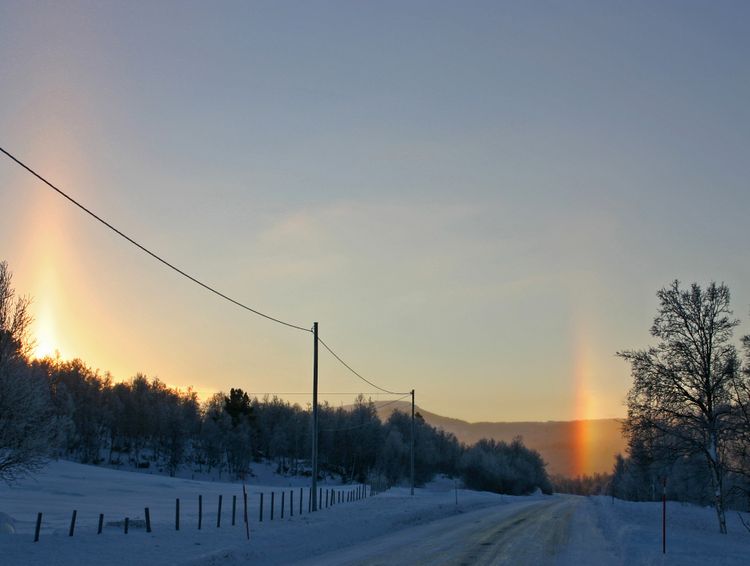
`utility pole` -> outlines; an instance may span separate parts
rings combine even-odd
[[[314,349],[313,347],[313,390],[312,413],[312,464],[311,507],[313,512],[317,511],[318,507],[317,495],[318,495],[317,483],[318,471],[318,402],[317,398],[318,394],[318,323],[314,321],[313,326]]]
[[[411,452],[410,459],[411,491],[411,495],[414,496],[415,478],[414,474],[415,450],[415,391],[413,388],[411,391]]]

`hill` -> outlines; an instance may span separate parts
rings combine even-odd
[[[417,411],[421,414],[427,423],[454,434],[459,440],[471,445],[482,438],[493,438],[499,441],[510,441],[517,436],[522,436],[525,445],[538,451],[548,464],[548,471],[552,474],[561,474],[572,477],[582,473],[611,472],[613,464],[614,454],[625,452],[625,441],[621,433],[621,421],[617,419],[605,419],[569,421],[523,422],[469,422],[436,414],[417,407]],[[410,402],[397,402],[379,410],[380,419],[387,419],[394,410],[410,413]]]

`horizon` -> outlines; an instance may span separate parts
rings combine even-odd
[[[750,207],[745,171],[750,143],[750,76],[745,72],[750,40],[742,25],[750,11],[687,3],[681,11],[640,1],[614,10],[576,1],[565,6],[411,4],[312,6],[226,5],[219,11],[200,5],[94,6],[75,2],[67,5],[0,5],[0,44],[7,55],[0,65],[7,103],[0,109],[1,146],[120,229],[203,281],[252,307],[306,328],[318,320],[322,338],[363,376],[389,391],[416,391],[418,407],[468,422],[566,422],[625,418],[625,396],[631,384],[630,369],[614,352],[650,345],[657,290],[673,281],[726,282],[733,294],[734,314],[743,321],[735,336],[749,333],[750,268],[745,261],[745,213]],[[35,357],[59,354],[111,373],[120,382],[142,373],[183,390],[308,391],[312,380],[312,339],[221,302],[130,247],[0,155],[0,260],[8,260],[17,293],[33,297]],[[321,401],[339,402],[336,391],[374,393],[325,351],[320,352]]]

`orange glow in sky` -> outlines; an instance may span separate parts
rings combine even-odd
[[[590,340],[587,334],[590,330],[583,323],[579,323],[575,330],[574,340],[573,379],[575,395],[575,407],[574,416],[576,420],[573,427],[574,465],[574,475],[580,475],[588,472],[591,465],[589,449],[592,441],[590,426],[586,420],[595,417],[595,401],[590,391],[590,383],[592,376],[591,349]]]

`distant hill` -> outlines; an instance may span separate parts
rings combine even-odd
[[[517,436],[521,436],[525,445],[538,451],[548,464],[548,471],[552,474],[562,474],[568,476],[574,476],[582,473],[591,474],[595,472],[611,472],[615,453],[624,453],[626,444],[621,432],[621,421],[617,419],[602,419],[579,421],[511,422],[479,422],[473,423],[432,413],[421,408],[416,408],[428,424],[454,434],[459,440],[471,445],[482,438],[493,438],[499,441],[510,441]],[[394,410],[410,413],[410,402],[396,402],[378,411],[381,419],[386,420]]]

